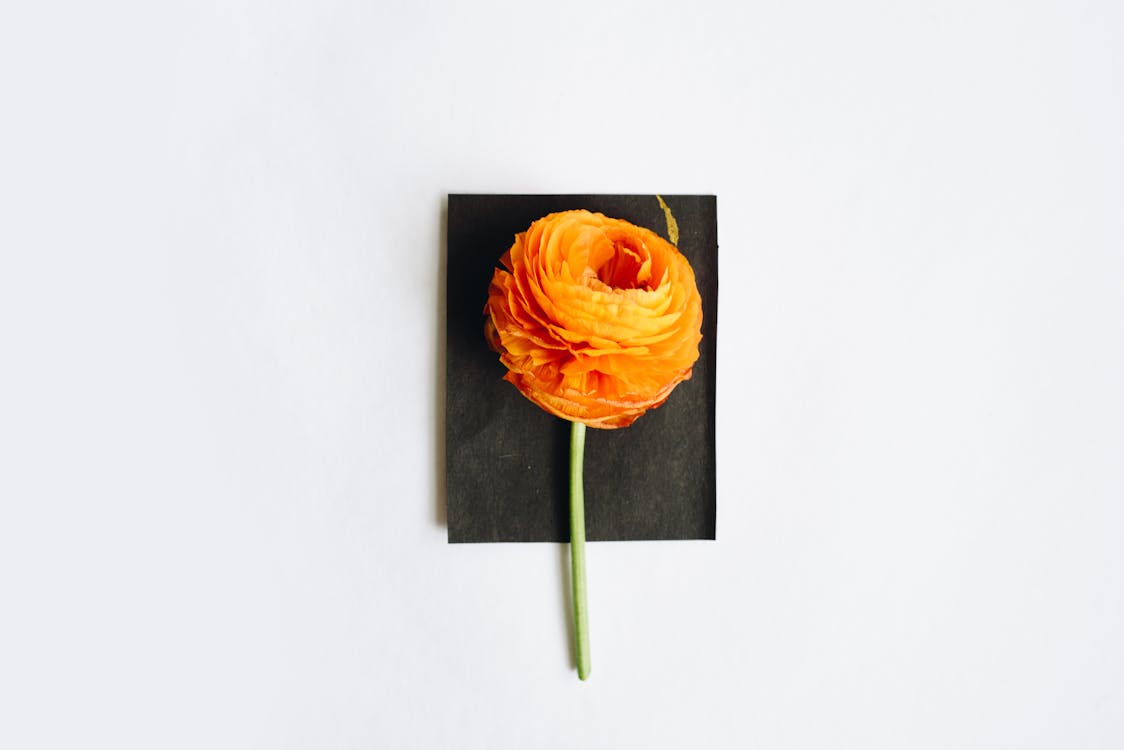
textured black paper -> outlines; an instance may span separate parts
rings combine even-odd
[[[505,369],[487,345],[483,334],[484,308],[494,268],[517,234],[549,212],[583,208],[646,227],[667,238],[666,217],[655,195],[505,195],[455,194],[448,197],[446,443],[447,517],[449,542],[568,541],[568,459],[570,423],[546,413],[502,379]],[[678,385],[664,405],[645,414],[630,427],[613,430],[587,429],[584,470],[587,538],[591,540],[715,539],[715,385],[717,286],[716,197],[663,195],[679,226],[679,249],[692,264],[701,296],[704,316],[700,354],[691,379]]]

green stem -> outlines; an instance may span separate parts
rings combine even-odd
[[[572,572],[571,578],[574,613],[575,649],[579,679],[586,680],[590,671],[590,655],[585,565],[585,536],[583,470],[584,447],[586,426],[579,422],[572,422],[570,462],[570,529]]]

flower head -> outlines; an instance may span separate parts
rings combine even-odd
[[[505,379],[517,386],[526,397],[553,415],[599,428],[626,427],[647,410],[662,405],[677,384],[689,378],[698,355],[702,317],[701,300],[689,262],[673,245],[648,229],[582,209],[550,214],[532,223],[527,231],[519,234],[494,273],[489,289],[485,326],[488,341],[508,370]]]

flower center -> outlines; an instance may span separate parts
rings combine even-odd
[[[618,290],[637,289],[651,290],[651,261],[647,257],[646,249],[642,247],[634,247],[629,243],[618,240],[613,243],[613,251],[601,266],[594,269],[598,279],[608,286]]]

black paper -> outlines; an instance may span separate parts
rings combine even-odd
[[[446,441],[446,495],[449,542],[568,541],[568,462],[570,423],[544,412],[502,378],[506,370],[486,344],[483,332],[484,308],[493,271],[517,234],[549,212],[583,208],[644,226],[667,238],[666,217],[655,195],[507,195],[455,194],[448,197]],[[613,430],[587,429],[584,467],[587,539],[595,540],[715,539],[715,391],[717,279],[716,197],[663,195],[679,226],[679,249],[692,264],[703,303],[703,337],[691,380],[679,384],[663,406],[647,412],[629,427]]]

